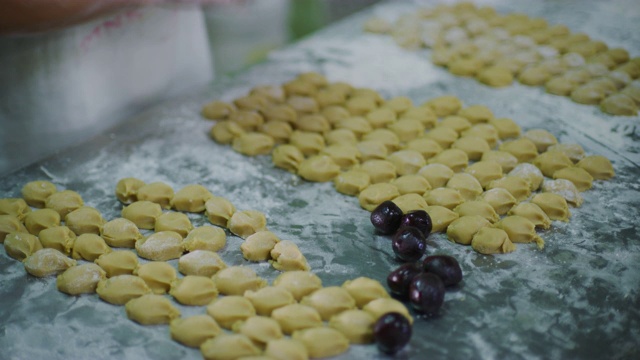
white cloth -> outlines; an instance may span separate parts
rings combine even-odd
[[[50,155],[61,149],[80,143],[123,121],[128,117],[155,102],[211,81],[214,75],[203,14],[198,8],[146,8],[126,11],[56,32],[29,36],[0,38],[0,147],[0,176]]]

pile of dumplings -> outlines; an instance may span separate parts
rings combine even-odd
[[[280,239],[266,228],[266,216],[257,210],[238,211],[226,198],[213,195],[202,185],[188,185],[176,192],[167,184],[160,182],[147,183],[135,178],[123,178],[116,184],[115,195],[125,205],[119,218],[107,222],[97,209],[86,206],[80,194],[71,190],[60,190],[50,181],[33,181],[23,185],[21,198],[0,199],[0,240],[9,256],[23,263],[26,271],[36,277],[56,276],[57,290],[72,296],[96,293],[102,301],[123,307],[129,319],[143,325],[168,325],[171,338],[185,346],[199,348],[205,359],[231,359],[254,356],[282,359],[303,359],[335,356],[348,350],[350,344],[373,343],[373,326],[378,318],[389,312],[398,312],[413,320],[404,304],[392,298],[378,281],[363,277],[347,281],[340,286],[323,287],[321,279],[310,271],[306,259],[294,242]],[[254,262],[269,261],[281,274],[270,284],[248,266],[227,266],[218,254],[226,245],[226,229],[244,239],[240,249],[245,259]],[[176,303],[185,306],[202,306],[203,314],[182,318]],[[211,224],[194,228],[186,213],[203,213]]]
[[[640,75],[640,58],[631,58],[627,50],[622,48],[609,48],[606,43],[591,39],[585,33],[573,33],[564,25],[549,25],[545,19],[529,17],[523,13],[499,14],[492,7],[477,7],[471,3],[462,2],[455,4],[427,8],[399,17],[393,24],[379,17],[369,18],[364,25],[365,31],[391,35],[398,45],[408,49],[430,48],[433,64],[446,67],[453,75],[473,77],[484,84],[495,87],[509,86],[516,80],[527,86],[544,86],[548,93],[568,97],[577,103],[599,105],[603,112],[614,115],[637,116],[640,100],[640,82],[636,80]]]
[[[420,105],[414,105],[411,99],[401,96],[386,100],[374,89],[356,88],[344,82],[329,83],[320,73],[302,73],[285,84],[254,87],[247,95],[228,102],[215,100],[205,105],[202,111],[203,117],[216,121],[209,134],[218,143],[231,145],[233,149],[247,156],[271,154],[274,166],[297,174],[305,180],[317,182],[333,181],[337,192],[357,197],[362,208],[371,211],[384,201],[391,200],[403,211],[424,210],[433,218],[433,232],[446,232],[450,241],[467,245],[484,254],[504,253],[516,250],[514,243],[536,243],[541,249],[545,243],[537,234],[536,229],[549,229],[552,220],[568,221],[571,215],[569,206],[578,207],[583,203],[581,192],[591,188],[594,180],[607,180],[615,175],[611,162],[601,155],[587,155],[579,144],[559,143],[554,135],[543,129],[522,130],[512,119],[495,117],[491,110],[483,105],[464,106],[461,100],[451,94],[431,99]]]

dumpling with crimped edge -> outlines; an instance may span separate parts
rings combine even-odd
[[[255,210],[245,210],[241,211],[236,211],[229,220],[226,227],[234,234],[244,239],[253,234],[259,231],[266,230],[266,216],[262,212]]]
[[[553,173],[553,179],[564,179],[572,182],[579,192],[585,191],[591,188],[593,183],[593,178],[587,171],[582,168],[576,167],[568,167],[559,170]]]
[[[298,175],[307,181],[318,182],[326,182],[331,180],[337,176],[340,172],[340,167],[330,156],[324,155],[315,155],[303,160],[300,164],[298,170]]]
[[[11,233],[16,232],[28,232],[23,224],[16,216],[12,215],[0,215],[0,243],[4,243],[6,236]]]
[[[360,152],[356,146],[352,144],[334,144],[327,147],[321,150],[320,154],[329,156],[341,169],[348,169],[358,164],[360,159]]]
[[[12,215],[16,217],[22,221],[27,214],[32,210],[23,198],[4,198],[0,200],[0,215]]]
[[[292,173],[297,173],[298,169],[300,165],[304,159],[303,153],[295,146],[288,144],[278,145],[273,151],[272,154],[272,160],[273,164],[277,167],[288,171]]]
[[[43,230],[51,227],[60,226],[60,222],[61,220],[59,214],[55,211],[51,209],[37,209],[37,210],[27,213],[24,219],[24,226],[28,232],[36,236]],[[0,215],[6,217],[12,215]],[[16,230],[21,229],[18,225]],[[2,226],[0,224],[0,229]],[[15,218],[18,222],[17,218]],[[0,233],[2,233],[1,229]]]
[[[457,213],[445,207],[434,205],[436,206],[428,206],[426,210],[432,220],[432,233],[445,231],[451,222],[452,222],[460,216]]]
[[[216,252],[222,249],[226,244],[226,232],[221,228],[213,226],[204,225],[191,230],[183,241],[183,245],[186,251],[204,250]]]
[[[212,302],[218,295],[218,290],[213,280],[209,276],[187,275],[184,278],[173,280],[169,293],[179,304],[194,306],[203,306]]]
[[[525,217],[514,215],[503,217],[496,225],[496,227],[505,231],[508,235],[510,240],[515,243],[528,243],[535,242],[539,249],[544,249],[544,240],[536,233],[534,224]]]
[[[18,232],[14,232],[7,235],[4,242],[4,248],[7,255],[19,261],[22,261],[32,255],[37,251],[43,248],[38,238],[34,235],[24,232],[20,233]]]
[[[234,139],[240,136],[245,133],[244,129],[240,125],[235,122],[227,120],[222,121],[217,121],[211,128],[209,132],[209,136],[216,142],[220,144],[231,144]]]
[[[571,160],[575,163],[579,161],[585,157],[585,153],[583,148],[579,144],[571,143],[558,143],[560,144],[553,145],[548,148],[547,151],[561,152],[568,156]]]
[[[328,323],[329,327],[333,328],[339,331],[353,344],[366,344],[374,342],[373,333],[373,326],[375,322],[373,316],[369,313],[363,310],[357,309],[351,309],[340,313],[333,316]]]
[[[301,342],[304,344],[311,358],[322,358],[336,356],[347,351],[349,347],[349,342],[346,336],[336,329],[328,327],[316,327],[296,331],[292,334],[292,338]]]
[[[44,277],[58,274],[77,264],[77,262],[69,258],[59,251],[54,249],[44,248],[34,252],[34,253],[26,258],[23,262],[26,271],[30,274],[37,277]]]
[[[436,126],[438,116],[436,114],[432,109],[422,106],[417,107],[411,107],[401,114],[400,119],[414,119],[420,121],[426,129],[430,129]]]
[[[391,298],[380,298],[371,301],[361,309],[367,312],[372,315],[375,321],[385,314],[391,312],[397,312],[404,316],[408,320],[410,324],[413,324],[413,318],[410,314],[406,306],[401,302],[395,299]]]
[[[435,141],[427,138],[422,137],[410,141],[405,144],[405,149],[413,150],[418,152],[427,160],[431,158],[439,153],[443,151],[441,145]]]
[[[465,201],[461,194],[459,190],[451,188],[446,188],[442,187],[440,188],[436,188],[424,193],[423,197],[430,206],[440,206],[444,207],[448,209],[452,209],[461,204]]]
[[[103,225],[100,235],[109,246],[119,248],[134,248],[137,240],[143,237],[135,223],[125,218],[116,218],[116,219],[109,221]]]
[[[518,164],[518,160],[515,156],[510,153],[505,151],[491,150],[492,151],[485,152],[482,157],[480,161],[494,161],[500,164],[504,173],[508,173],[510,171]]]
[[[246,290],[257,290],[267,285],[266,281],[258,276],[254,270],[249,267],[243,266],[231,266],[217,272],[213,277],[216,286],[220,293],[226,295],[243,295]]]
[[[384,160],[388,155],[389,151],[386,145],[380,141],[374,140],[364,140],[366,141],[361,141],[355,144],[358,149],[360,153],[360,161],[363,163],[370,160]]]
[[[370,160],[364,161],[358,169],[367,172],[369,175],[371,184],[383,183],[387,183],[392,181],[396,178],[398,173],[396,167],[396,166],[393,162],[386,160],[372,159]]]
[[[151,201],[141,200],[142,201],[137,201],[123,208],[121,215],[124,218],[134,223],[138,228],[152,230],[154,227],[156,218],[162,214],[162,209],[160,205]]]
[[[271,252],[275,246],[280,240],[275,234],[267,230],[263,230],[249,236],[240,246],[240,248],[244,258],[250,261],[255,261],[257,262],[270,260],[271,256]]]
[[[78,295],[95,293],[99,281],[106,279],[106,272],[96,264],[87,263],[70,267],[58,276],[56,280],[56,286],[59,291],[74,296]]]
[[[426,161],[419,151],[412,150],[406,149],[397,151],[391,154],[387,157],[387,161],[389,161],[395,166],[397,174],[401,176],[404,175],[413,174],[417,173],[419,169],[426,165]]]
[[[568,167],[573,166],[573,162],[562,152],[546,152],[539,155],[533,160],[533,164],[540,169],[543,174],[548,177],[552,177],[553,173],[561,169]]]
[[[361,192],[358,197],[360,205],[362,208],[368,211],[372,211],[380,204],[385,201],[394,199],[400,195],[400,194],[395,185],[387,183],[377,183],[369,186]]]
[[[74,259],[78,260],[81,259],[89,261],[94,261],[100,257],[101,255],[110,253],[112,250],[101,237],[95,234],[86,233],[77,237],[74,243],[71,255]]]
[[[289,143],[297,148],[301,151],[304,156],[310,156],[318,154],[325,146],[325,141],[322,135],[315,133],[296,130],[291,135],[289,139]]]
[[[449,127],[437,127],[425,133],[424,138],[434,141],[443,149],[447,149],[460,137],[457,131]]]
[[[592,155],[584,158],[575,165],[582,168],[588,172],[594,179],[599,180],[607,180],[615,176],[615,172],[610,160],[603,156],[599,155]]]
[[[387,128],[392,131],[397,135],[401,142],[407,142],[418,138],[422,136],[425,130],[425,125],[419,120],[414,118],[402,117],[397,121],[391,124],[389,124]]]
[[[352,280],[347,280],[341,286],[348,291],[351,296],[355,301],[358,308],[361,308],[373,300],[380,298],[386,298],[391,297],[379,281],[366,277],[359,277]]]
[[[185,212],[199,213],[204,211],[206,202],[214,196],[210,191],[201,185],[196,184],[192,184],[184,187],[175,193],[171,201],[171,205],[175,210]]]
[[[171,186],[163,182],[158,181],[150,183],[144,185],[137,190],[137,197],[138,201],[133,203],[134,204],[138,203],[142,201],[149,201],[158,204],[163,209],[171,209],[171,201],[174,195],[174,191]]]
[[[288,142],[290,137],[293,132],[293,128],[289,123],[282,121],[272,120],[274,121],[268,121],[261,125],[258,130],[266,135],[270,136],[274,140],[275,144],[280,144]]]
[[[350,294],[344,287],[332,286],[319,289],[306,296],[301,299],[300,304],[310,306],[316,309],[324,321],[328,321],[332,316],[346,310],[355,308],[356,302]]]
[[[498,133],[500,139],[516,138],[521,135],[521,128],[516,122],[509,118],[497,118],[489,120],[489,124],[493,125],[497,129]]]
[[[257,130],[264,122],[264,117],[259,113],[255,111],[239,110],[230,116],[228,120],[235,122],[247,132],[252,132]]]
[[[497,222],[500,218],[493,208],[490,204],[484,201],[480,200],[475,200],[471,201],[467,201],[457,206],[454,210],[460,217],[464,216],[468,216],[477,215],[483,217],[492,223]]]
[[[497,180],[491,181],[487,187],[488,190],[498,188],[502,188],[508,191],[518,201],[522,201],[526,199],[530,196],[531,192],[531,186],[529,182],[525,179],[518,177],[509,175]]]
[[[282,271],[293,271],[297,270],[308,271],[310,268],[306,259],[295,243],[289,240],[284,240],[277,242],[270,252],[272,260],[270,261],[271,265],[277,270]]]
[[[498,162],[487,160],[482,160],[474,163],[468,166],[464,171],[466,173],[474,177],[479,183],[482,188],[486,188],[491,181],[496,180],[502,178],[503,174],[502,166]]]
[[[444,165],[448,167],[454,172],[459,172],[465,169],[468,165],[469,160],[467,155],[464,151],[457,149],[446,149],[441,152],[430,159],[428,161],[429,164],[440,164]]]
[[[165,212],[156,219],[154,227],[154,232],[169,231],[173,231],[181,235],[183,238],[187,236],[189,232],[194,228],[190,220],[186,214],[179,212]]]
[[[206,250],[195,250],[187,254],[181,256],[178,261],[178,268],[179,272],[185,275],[197,275],[210,277],[222,269],[226,268],[227,266],[219,255],[214,252]]]
[[[94,262],[106,272],[107,277],[118,276],[116,275],[132,274],[139,265],[138,258],[134,252],[126,250],[120,250],[100,255]]]
[[[323,325],[322,318],[316,309],[310,306],[295,303],[281,307],[272,311],[271,317],[277,321],[280,324],[281,328],[285,334],[291,334],[295,331],[308,328],[318,327]]]
[[[202,355],[205,360],[226,360],[237,359],[242,357],[260,355],[260,350],[246,335],[240,334],[230,334],[222,333],[215,337],[204,341],[200,347]]]
[[[521,216],[526,218],[530,221],[538,228],[545,229],[550,229],[551,221],[548,215],[537,205],[530,202],[523,202],[513,207],[508,213],[508,215],[516,215]]]
[[[448,226],[446,231],[448,239],[453,242],[464,245],[470,245],[473,237],[482,227],[491,226],[491,223],[484,217],[477,215],[466,215],[468,216],[463,216],[455,220]]]
[[[65,226],[69,227],[76,235],[88,234],[100,234],[102,226],[106,222],[99,211],[91,207],[83,206],[70,212],[64,218]]]
[[[450,178],[454,175],[454,171],[450,168],[445,165],[437,163],[433,163],[435,164],[430,164],[423,167],[418,171],[418,175],[424,177],[429,183],[433,189],[444,187]]]
[[[212,224],[224,227],[227,227],[228,221],[236,211],[235,206],[229,201],[225,197],[214,196],[205,203],[205,215]]]
[[[544,129],[530,129],[523,134],[523,137],[527,138],[533,142],[536,146],[539,153],[545,152],[549,147],[558,143],[558,141],[556,137],[548,131]]]
[[[485,139],[475,136],[466,136],[456,140],[451,146],[452,149],[458,149],[464,151],[467,155],[469,159],[475,161],[480,160],[484,152],[490,151],[491,149],[489,145]]]
[[[503,188],[494,188],[496,189],[491,189],[484,192],[477,199],[487,202],[491,205],[498,215],[503,215],[507,213],[517,202],[517,201],[510,192]]]
[[[509,176],[519,177],[528,181],[530,186],[531,191],[535,191],[539,189],[544,179],[544,176],[541,170],[536,166],[532,164],[528,163],[520,163],[508,173],[508,177]]]
[[[469,174],[465,173],[458,173],[453,176],[447,183],[446,187],[449,188],[458,190],[464,200],[467,201],[475,199],[478,195],[482,194],[483,190],[482,186],[478,180],[473,176]]]
[[[347,195],[354,196],[358,195],[359,193],[370,185],[370,175],[366,172],[360,169],[353,169],[345,172],[341,172],[338,176],[335,177],[333,181],[335,189],[340,193]]]
[[[289,291],[298,302],[303,297],[322,287],[322,280],[316,275],[307,271],[289,271],[281,274],[276,277],[273,282],[273,287],[281,287]]]
[[[85,204],[81,196],[77,192],[70,190],[64,190],[59,192],[55,192],[45,199],[45,208],[49,208],[54,210],[58,212],[62,218],[72,211],[79,208]]]
[[[236,295],[231,295],[229,296],[219,297],[208,305],[207,305],[206,310],[207,314],[211,316],[220,326],[230,331],[234,323],[241,321],[256,315],[256,310],[250,301],[244,297]]]
[[[168,324],[174,319],[178,318],[180,315],[180,311],[172,304],[170,300],[160,295],[150,294],[146,294],[128,301],[125,305],[125,310],[128,318],[142,325],[153,325]]]
[[[267,345],[265,351],[265,355],[277,359],[304,360],[309,360],[308,352],[304,344],[297,340],[288,337],[284,337],[280,339],[270,341]]]
[[[366,114],[365,117],[371,126],[375,129],[383,128],[392,123],[397,121],[397,115],[395,111],[391,109],[386,107],[382,107],[374,110]]]
[[[296,302],[292,294],[288,290],[283,287],[268,286],[257,290],[248,290],[244,293],[244,297],[250,300],[254,307],[258,315],[270,316],[272,311],[276,309]]]
[[[448,127],[459,133],[470,128],[472,124],[469,120],[464,117],[456,115],[452,115],[444,118],[439,122],[437,123],[436,127]]]
[[[279,324],[276,320],[266,316],[253,316],[244,320],[236,322],[232,327],[232,330],[237,333],[244,334],[255,343],[261,347],[264,347],[269,341],[279,339],[283,337],[283,334]]]
[[[499,138],[498,131],[492,124],[484,123],[479,123],[474,125],[470,128],[466,130],[461,133],[461,137],[468,137],[472,136],[481,138],[485,140],[491,149],[495,148],[498,142]]]
[[[549,217],[552,220],[558,220],[567,222],[571,216],[568,206],[567,201],[561,196],[553,193],[547,192],[537,194],[531,199],[531,203],[538,205]]]
[[[171,338],[183,345],[194,348],[198,348],[206,340],[215,337],[221,333],[221,329],[214,319],[211,316],[204,314],[182,318],[178,318],[171,321],[169,329]]]
[[[323,135],[325,139],[326,145],[343,144],[348,144],[357,145],[358,139],[354,132],[348,129],[335,129],[330,131],[329,131]]]
[[[580,193],[576,187],[571,181],[563,179],[558,179],[556,180],[544,180],[542,187],[542,191],[556,194],[561,196],[572,206],[576,207],[580,207],[583,203],[583,199]]]
[[[51,195],[57,191],[56,185],[48,181],[44,180],[37,180],[35,181],[31,181],[27,183],[23,186],[21,190],[21,194],[26,203],[31,206],[37,208],[45,208],[45,200]]]
[[[179,258],[184,251],[182,236],[174,231],[162,231],[153,234],[148,237],[140,239],[136,242],[135,246],[138,256],[148,260],[157,261],[165,261]]]
[[[237,110],[235,108],[232,104],[218,100],[214,100],[204,105],[201,111],[202,116],[207,119],[214,120],[226,119]]]
[[[443,117],[449,115],[453,115],[459,112],[462,107],[462,101],[454,95],[445,95],[431,99],[423,104],[422,106],[425,106],[433,110],[438,117]]]
[[[401,176],[393,180],[392,184],[396,186],[401,195],[410,194],[410,193],[422,195],[427,191],[431,190],[431,186],[427,180],[423,176],[416,174],[407,175]]]
[[[365,141],[375,141],[384,144],[388,151],[391,152],[399,150],[401,146],[400,140],[396,134],[392,131],[388,129],[376,129],[369,133],[363,135],[362,140]]]
[[[403,213],[405,213],[416,210],[422,210],[426,209],[428,205],[426,200],[420,195],[415,193],[411,193],[407,194],[401,195],[391,200],[393,202],[401,209]]]
[[[174,267],[168,263],[163,261],[157,261],[153,262],[149,262],[139,265],[134,272],[134,274],[143,280],[154,294],[166,294],[170,289],[172,282],[177,279],[177,273]]]
[[[487,255],[496,254],[507,253],[515,251],[516,247],[510,240],[507,233],[501,229],[489,227],[482,227],[473,237],[471,243],[472,248],[479,253]]]
[[[137,276],[131,275],[118,275],[98,282],[98,285],[96,291],[100,298],[101,299],[113,305],[125,305],[129,300],[151,293],[151,289],[147,285],[143,279]]]
[[[500,145],[499,150],[508,152],[517,158],[519,162],[530,162],[534,160],[538,155],[537,146],[531,140],[527,138],[522,137],[517,139],[504,142]]]

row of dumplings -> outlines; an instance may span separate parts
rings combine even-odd
[[[298,87],[316,89],[305,94],[309,99],[336,84],[346,89],[344,83],[328,83],[320,74],[306,73],[281,86],[269,86],[284,94],[282,99],[263,100],[260,106],[247,107],[247,98],[261,97],[255,88],[246,96],[229,103],[214,101],[203,107],[203,115],[210,119],[218,119],[211,132],[213,139],[221,144],[231,144],[235,150],[250,156],[270,153],[275,166],[293,172],[310,181],[333,181],[337,192],[358,197],[361,206],[370,212],[385,200],[392,200],[405,212],[419,209],[426,210],[433,219],[433,232],[448,232],[450,240],[463,244],[470,244],[473,233],[458,234],[470,220],[469,228],[479,229],[479,225],[495,224],[510,241],[543,244],[535,229],[548,229],[552,220],[568,220],[570,216],[569,205],[580,206],[583,200],[580,192],[591,188],[594,179],[608,179],[615,174],[609,159],[598,155],[587,156],[580,145],[559,143],[554,135],[543,129],[531,129],[525,132],[512,119],[495,117],[490,109],[482,105],[464,106],[459,98],[447,95],[432,99],[419,106],[414,106],[409,98],[397,97],[387,101],[372,89],[351,89],[342,104],[334,103],[316,107],[319,113],[308,113],[291,108],[292,117],[286,121],[268,117],[270,106],[289,107],[287,100],[300,97]],[[240,113],[252,113],[255,117],[268,120],[260,124],[283,123],[292,131],[275,139],[262,126],[245,124],[233,115]],[[478,252],[489,253],[511,251],[516,247],[509,245],[489,249],[485,246],[474,247]],[[371,106],[368,110],[350,105],[349,101],[369,98]],[[311,115],[326,126],[314,128],[307,121]],[[246,151],[244,144],[261,144],[261,151]],[[220,129],[236,129],[221,136]],[[475,218],[469,220],[468,216],[480,216],[484,221]],[[502,215],[509,215],[504,222],[499,221]],[[259,137],[270,140],[266,141],[253,141]],[[334,119],[336,113],[347,114]],[[453,230],[446,230],[455,221]],[[212,108],[226,110],[214,112]],[[291,83],[299,84],[292,89]]]
[[[609,48],[604,42],[593,40],[583,33],[572,33],[565,25],[550,25],[542,18],[532,18],[520,13],[501,15],[488,7],[477,8],[472,3],[459,3],[454,5],[443,5],[400,16],[393,24],[377,17],[370,18],[364,25],[365,31],[377,33],[390,34],[401,47],[412,48],[428,47],[432,49],[432,60],[434,64],[446,67],[451,73],[460,76],[476,77],[479,81],[489,86],[500,87],[511,85],[515,79],[524,85],[535,86],[545,86],[548,93],[569,97],[577,103],[599,105],[604,112],[615,115],[636,115],[640,101],[640,82],[632,81],[640,76],[640,58],[630,58],[628,51],[622,48]]]

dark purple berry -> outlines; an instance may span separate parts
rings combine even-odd
[[[374,325],[373,334],[379,350],[384,353],[391,355],[396,353],[408,344],[412,335],[412,329],[408,320],[402,314],[395,312],[391,312],[385,314],[378,319]]]
[[[436,314],[443,303],[445,290],[444,285],[439,276],[429,273],[421,273],[413,278],[409,291],[409,299],[412,305],[415,309],[428,315],[432,315]]]
[[[422,232],[418,228],[412,227],[401,227],[392,238],[392,249],[398,258],[406,262],[414,262],[420,259],[425,252],[426,248],[426,241]]]
[[[409,294],[409,287],[413,278],[422,272],[421,267],[413,263],[407,263],[402,265],[389,274],[387,278],[387,283],[389,288],[392,293],[404,299],[407,299]]]
[[[454,257],[446,255],[433,255],[425,258],[423,262],[423,269],[425,272],[432,273],[440,277],[445,287],[446,286],[451,286],[460,282],[463,278],[462,271],[458,262]]]
[[[426,211],[422,210],[415,210],[407,213],[402,216],[400,223],[400,227],[406,226],[410,226],[415,227],[421,230],[425,238],[429,236],[432,230],[432,219]]]
[[[382,234],[393,234],[399,227],[401,219],[403,215],[402,211],[396,204],[391,201],[384,201],[373,210],[370,216],[371,223],[378,232]]]

